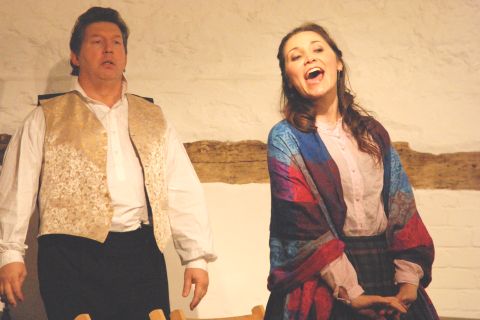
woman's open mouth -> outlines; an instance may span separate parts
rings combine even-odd
[[[305,75],[305,79],[308,80],[321,80],[322,77],[323,79],[324,71],[324,70],[318,67],[314,67],[314,68],[308,70]]]

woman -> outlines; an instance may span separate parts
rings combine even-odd
[[[277,55],[283,80],[283,111],[285,119],[272,128],[268,142],[268,158],[272,197],[272,212],[270,230],[270,253],[271,267],[268,286],[271,294],[267,307],[266,319],[278,320],[285,319],[439,319],[424,290],[431,280],[431,270],[434,254],[433,243],[417,212],[410,184],[386,131],[380,124],[356,104],[353,93],[346,87],[346,65],[336,44],[322,27],[314,24],[305,24],[293,30],[282,39]]]

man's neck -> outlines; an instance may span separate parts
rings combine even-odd
[[[78,80],[80,85],[87,95],[89,97],[93,99],[101,102],[111,108],[121,97],[122,91],[122,80],[110,81],[101,81],[94,83],[90,81],[85,81],[80,76]]]

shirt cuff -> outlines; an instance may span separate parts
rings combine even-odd
[[[359,284],[358,281],[357,274],[355,270],[345,254],[343,253],[342,255],[322,269],[320,273],[322,277],[333,290],[333,296],[338,299],[339,288],[342,287],[347,291],[348,296],[348,300],[352,300],[363,294],[364,290]]]
[[[20,262],[24,263],[24,261],[22,253],[18,251],[14,250],[6,250],[0,254],[0,268],[6,265],[7,264],[15,262]]]
[[[348,296],[350,300],[351,301],[355,299],[364,293],[364,291],[362,287],[358,284],[355,285],[349,288],[346,288]],[[337,291],[337,296],[335,297],[338,297],[338,293]]]
[[[198,268],[202,269],[206,271],[208,271],[207,265],[207,261],[204,258],[200,258],[192,261],[190,261],[186,264],[186,268]]]
[[[424,274],[422,269],[419,265],[409,261],[398,259],[394,259],[395,269],[395,283],[409,283],[418,286],[420,281]]]

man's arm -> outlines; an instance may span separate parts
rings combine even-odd
[[[45,131],[45,125],[44,116],[41,108],[37,108],[27,117],[22,128],[15,133],[10,142],[5,155],[3,166],[0,173],[0,295],[6,296],[10,304],[16,305],[16,300],[23,300],[23,294],[21,288],[26,275],[26,270],[23,260],[23,256],[26,248],[25,241],[29,220],[35,208],[36,204],[43,153],[43,142]]]
[[[186,267],[184,277],[184,285],[182,294],[185,298],[190,292],[192,284],[195,285],[194,295],[190,306],[191,310],[196,307],[208,290],[208,280],[207,263],[215,260],[216,256],[213,251],[213,241],[208,217],[203,189],[184,147],[177,137],[175,131],[169,126],[167,130],[167,159],[166,168],[168,191],[169,215],[174,244],[182,262]]]

